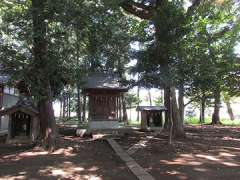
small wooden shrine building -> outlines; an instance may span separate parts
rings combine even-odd
[[[141,112],[141,129],[144,130],[148,129],[150,127],[162,127],[163,123],[163,112],[165,112],[167,111],[166,107],[162,106],[138,106],[136,110]]]
[[[25,101],[21,99],[17,103],[17,104],[9,108],[4,109],[0,111],[0,116],[9,116],[8,131],[7,143],[34,143],[36,140],[39,134],[39,128],[40,126],[38,117],[39,113],[30,101]]]
[[[119,79],[115,74],[103,73],[96,73],[89,75],[86,79],[85,84],[83,90],[84,95],[88,97],[88,109],[89,113],[88,117],[89,129],[113,129],[118,127],[119,120],[122,116],[122,112],[121,108],[122,101],[121,101],[124,91],[125,93],[128,89],[120,84]]]

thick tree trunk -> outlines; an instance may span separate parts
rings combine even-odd
[[[218,90],[217,89],[214,93],[214,111],[212,117],[212,123],[213,125],[220,124],[220,114],[219,116],[220,110],[220,105],[221,107],[220,98],[220,91]]]
[[[174,87],[171,87],[170,93],[172,101],[172,109],[173,125],[173,133],[175,137],[185,137],[184,127],[183,126],[183,122],[180,116],[179,109],[177,103],[176,95],[176,91]]]
[[[40,124],[40,134],[42,145],[44,148],[50,151],[53,151],[55,147],[56,143],[56,123],[54,115],[54,112],[51,99],[49,98],[47,99],[42,100],[39,102]]]
[[[231,106],[230,101],[226,101],[225,104],[226,102],[227,109],[230,119],[230,120],[234,120],[235,119],[234,116],[233,111]]]
[[[201,98],[201,104],[200,113],[200,117],[199,121],[201,124],[205,122],[205,112],[206,98],[205,94],[203,94]]]
[[[32,9],[33,35],[33,58],[34,56],[33,63],[33,70],[38,72],[37,76],[35,71],[33,77],[36,82],[38,86],[38,91],[37,95],[39,100],[38,105],[39,105],[40,119],[40,134],[42,145],[47,149],[51,151],[54,150],[56,138],[56,123],[54,115],[53,107],[52,102],[52,91],[51,87],[49,74],[48,70],[49,60],[47,54],[48,50],[47,49],[47,42],[46,37],[47,23],[45,14],[47,1],[45,0],[32,0]]]
[[[184,108],[185,110],[184,101],[184,89],[183,85],[180,85],[179,90],[178,103],[179,107],[179,111],[180,117],[182,122],[184,122]]]

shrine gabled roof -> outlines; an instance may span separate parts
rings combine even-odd
[[[19,111],[30,115],[33,116],[38,116],[39,112],[38,111],[31,103],[25,102],[20,100],[20,101],[17,102],[17,104],[11,107],[1,110],[0,111],[0,116],[2,116],[12,114],[16,112],[20,112]]]
[[[138,111],[167,111],[167,108],[164,106],[139,106],[135,109]]]
[[[128,88],[120,83],[120,78],[113,74],[101,73],[96,73],[89,75],[85,80],[84,90],[85,89],[96,89],[113,90],[126,91]]]
[[[4,84],[8,83],[8,82],[10,78],[8,75],[0,75],[0,84]]]

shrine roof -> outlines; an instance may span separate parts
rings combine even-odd
[[[95,74],[90,74],[85,80],[84,90],[85,89],[96,89],[113,90],[126,91],[128,89],[125,85],[124,87],[120,81],[120,78],[114,74],[104,73],[93,73]]]
[[[5,84],[9,81],[10,77],[7,75],[0,75],[0,84]]]
[[[40,113],[38,111],[31,101],[27,100],[21,100],[21,99],[16,103],[17,104],[13,106],[2,110],[0,110],[0,116],[2,116],[12,114],[19,111],[22,112],[23,112],[32,116],[36,116]]]
[[[135,109],[138,111],[167,111],[167,108],[164,106],[139,106]]]

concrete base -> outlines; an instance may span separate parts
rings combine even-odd
[[[111,121],[107,120],[109,121],[90,121],[89,124],[89,128],[92,129],[116,129],[120,126],[119,125],[118,121]]]

